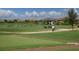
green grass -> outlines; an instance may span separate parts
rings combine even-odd
[[[43,26],[45,25],[35,24],[31,24],[27,23],[29,24],[23,23],[0,23],[0,33],[1,31],[0,36],[0,50],[10,50],[23,49],[27,48],[40,47],[54,46],[63,45],[67,42],[79,42],[79,31],[75,31],[65,32],[49,33],[45,33],[35,34],[24,35],[26,34],[22,35],[18,34],[16,36],[16,34],[2,33],[3,31],[14,32],[31,32],[36,31],[34,32],[38,31],[42,31],[45,30]],[[56,25],[56,29],[65,28],[69,28],[72,26],[62,25]],[[68,49],[67,47],[66,49],[63,50],[71,50],[71,48]],[[76,49],[72,48],[74,49],[72,50],[78,50]]]
[[[0,31],[4,31],[13,32],[28,32],[39,31],[48,30],[50,29],[45,29],[43,24],[38,24],[26,23],[0,23]],[[71,26],[69,25],[56,25],[56,29],[67,28],[71,28]]]
[[[52,40],[61,41],[66,42],[70,42],[68,41],[73,42],[79,42],[79,31],[66,31],[68,32],[63,32],[51,33],[44,33],[36,34],[32,34],[28,35],[31,36],[39,38],[43,38],[49,40],[47,39]]]
[[[71,31],[69,32],[63,32],[49,33],[44,33],[40,34],[42,33],[38,34],[34,34],[24,35],[26,34],[22,35],[18,34],[19,35],[14,34],[10,34],[0,33],[0,50],[14,50],[18,49],[16,50],[21,49],[29,48],[38,47],[43,47],[52,46],[65,45],[66,42],[79,42],[79,31]],[[73,50],[75,50],[74,47]],[[64,50],[66,50],[65,48]],[[70,51],[70,48],[69,49]]]
[[[57,30],[58,29],[62,28],[66,29],[70,29],[71,27],[71,25],[56,25]]]
[[[24,37],[20,35],[14,35],[12,34],[8,35],[2,34],[4,35],[0,35],[0,50],[14,50],[19,49],[28,48],[39,47],[52,46],[61,45],[65,45],[63,44],[65,43],[56,41],[46,40],[42,38],[38,39],[37,38],[33,38],[29,37],[26,35],[26,37]]]
[[[44,29],[43,26],[44,25],[35,24],[23,23],[0,23],[0,31],[4,31],[15,32],[21,32],[26,31],[26,32],[39,31]]]

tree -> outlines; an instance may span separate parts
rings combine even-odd
[[[63,19],[64,25],[69,25],[69,22],[68,17],[64,17]]]
[[[18,20],[16,19],[14,19],[14,23],[18,22]]]
[[[74,27],[73,27],[76,19],[78,15],[77,14],[74,9],[75,8],[70,8],[72,9],[69,9],[68,13],[68,17],[69,23],[72,27],[72,31]]]
[[[6,19],[3,21],[6,23],[9,21]]]

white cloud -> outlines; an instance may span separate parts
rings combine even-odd
[[[28,17],[34,16],[43,18],[48,17],[57,18],[65,16],[63,12],[53,11],[46,11],[48,12],[44,11],[38,12],[34,11],[30,12],[27,11],[25,12],[26,16],[30,16]]]
[[[69,8],[65,8],[64,10],[63,8],[63,11],[68,12]]]
[[[54,11],[50,11],[49,10],[48,15],[53,16],[51,15],[55,16],[53,15],[59,16],[63,13],[55,11]]]
[[[13,11],[9,10],[6,10],[0,9],[0,19],[14,19],[18,17],[18,14]]]
[[[13,14],[14,16],[18,16],[18,14],[12,11],[8,10],[7,9],[8,14]]]
[[[25,13],[26,16],[31,16],[31,13],[27,11]]]
[[[0,9],[0,16],[8,16],[12,14],[12,15],[16,16],[18,15],[14,12],[9,10],[4,10]]]
[[[40,12],[39,14],[42,16],[46,15],[46,12],[44,11]]]
[[[60,18],[66,16],[64,13],[65,12],[53,11],[49,11],[48,14],[49,17],[54,18]]]
[[[25,15],[29,17],[34,16],[39,16],[39,13],[35,11],[30,12],[27,11],[26,10]]]
[[[42,12],[32,11],[33,12],[26,11],[25,14],[18,14],[15,12],[10,10],[6,10],[0,9],[0,18],[3,18],[1,17],[5,18],[9,18],[12,19],[10,18],[16,19],[14,18],[19,18],[23,19],[33,17],[39,18],[43,18],[48,17],[57,18],[65,16],[63,12],[53,11],[40,11]]]
[[[79,15],[78,10],[75,8],[74,7],[75,12]],[[69,12],[67,11],[71,8],[65,8],[64,11],[67,12]]]
[[[18,15],[17,19],[18,18],[23,20],[27,18],[28,17],[24,14],[20,14],[22,15]]]
[[[74,7],[75,12],[79,15],[78,10],[75,8]]]
[[[34,11],[30,14],[33,16],[39,16],[39,13],[35,11]]]

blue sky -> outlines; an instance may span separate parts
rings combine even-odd
[[[49,11],[58,11],[63,12],[64,10],[64,8],[0,8],[4,10],[9,10],[22,14],[27,11],[30,12],[35,11],[39,12],[44,11],[48,12]]]
[[[51,18],[60,18],[68,15],[67,14],[68,9],[66,8],[0,8],[0,18],[2,19],[6,18],[7,19],[13,19],[17,18],[24,19],[33,17],[40,18],[50,17]],[[74,10],[78,13],[79,13],[79,9],[77,8]]]

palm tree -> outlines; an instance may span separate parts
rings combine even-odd
[[[73,28],[75,21],[75,20],[77,17],[78,16],[74,9],[75,8],[70,8],[72,9],[69,9],[68,13],[68,17],[70,25],[72,26],[72,31],[74,27]]]

